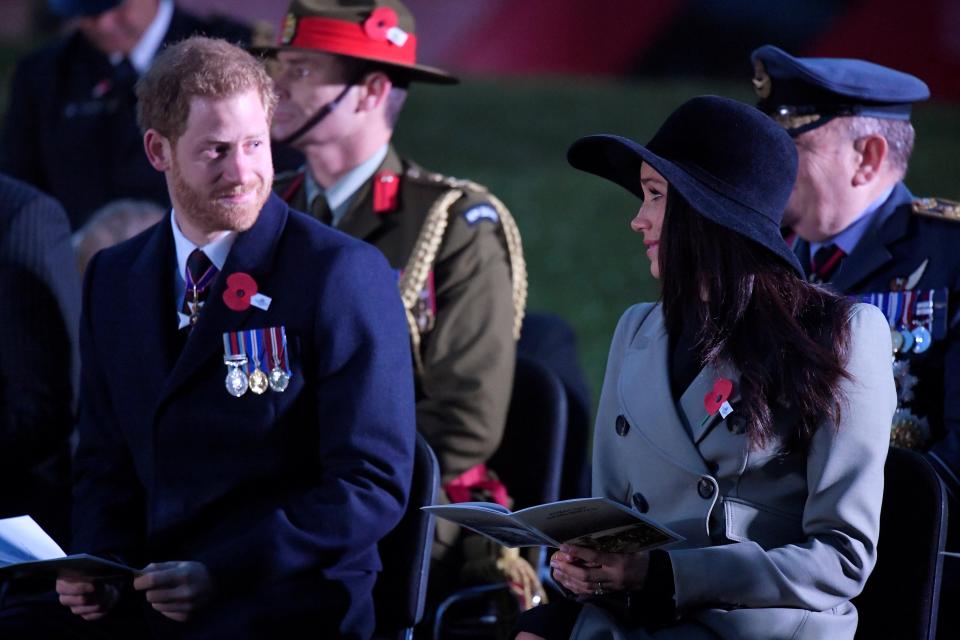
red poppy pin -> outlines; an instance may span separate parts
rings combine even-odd
[[[243,311],[249,308],[251,304],[251,298],[257,294],[257,284],[253,277],[246,273],[240,272],[236,272],[228,276],[226,280],[226,288],[223,294],[223,300],[227,307],[234,311]]]
[[[395,11],[389,7],[379,7],[373,11],[369,17],[364,21],[363,26],[364,31],[368,37],[374,40],[383,41],[387,40],[389,30],[398,25],[398,17]]]
[[[706,411],[709,415],[713,415],[717,413],[728,399],[733,389],[733,384],[731,380],[724,378],[720,378],[715,381],[713,388],[704,396],[704,406]]]

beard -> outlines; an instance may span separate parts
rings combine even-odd
[[[243,184],[223,184],[204,191],[195,188],[186,182],[178,162],[173,160],[171,172],[171,196],[179,206],[176,210],[204,232],[231,231],[243,232],[251,228],[256,221],[264,204],[269,197],[272,184],[272,172],[267,180],[257,174],[253,180]],[[254,198],[246,203],[228,203],[223,198],[250,192],[254,191]]]

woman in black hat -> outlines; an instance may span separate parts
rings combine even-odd
[[[697,97],[673,112],[647,146],[616,136],[592,136],[576,141],[567,155],[571,165],[625,186],[644,201],[630,227],[642,235],[653,276],[662,282],[661,301],[631,307],[621,319],[613,339],[595,429],[593,492],[629,505],[686,538],[669,548],[630,554],[600,552],[566,545],[551,558],[554,579],[577,601],[532,611],[519,628],[537,637],[694,638],[853,638],[857,617],[850,599],[860,592],[875,562],[884,465],[895,399],[888,324],[877,308],[850,302],[806,281],[796,258],[780,237],[779,222],[796,177],[797,159],[794,143],[780,127],[753,107],[718,97]]]

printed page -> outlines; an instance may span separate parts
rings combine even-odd
[[[515,513],[514,518],[560,542],[609,552],[630,553],[659,547],[681,541],[682,537],[633,510],[607,498],[585,498],[562,501],[528,508]]]
[[[0,519],[0,566],[24,562],[64,557],[65,553],[49,535],[28,515],[9,518]]]
[[[526,527],[523,523],[515,520],[511,514],[502,507],[493,503],[458,503],[459,504],[425,506],[422,509],[439,517],[459,524],[476,532],[484,535],[498,543],[508,547],[551,545],[555,542]],[[496,509],[489,507],[493,505]]]

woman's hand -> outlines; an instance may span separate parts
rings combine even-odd
[[[565,588],[578,595],[601,595],[605,593],[640,589],[644,586],[649,568],[649,552],[625,553],[606,553],[575,546],[561,545],[560,550],[554,553],[550,562],[555,580]]]

